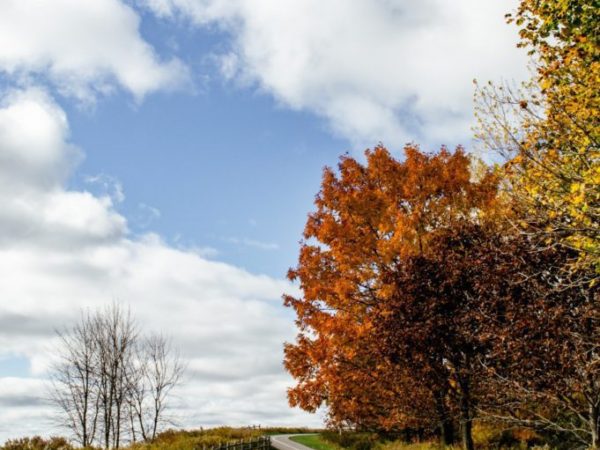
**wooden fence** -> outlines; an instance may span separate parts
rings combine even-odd
[[[249,439],[243,439],[239,441],[229,442],[221,444],[214,446],[197,446],[195,450],[271,450],[271,438],[268,436],[261,436],[261,437]]]

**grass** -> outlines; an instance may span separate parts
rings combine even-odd
[[[316,450],[339,450],[339,448],[334,444],[327,441],[323,439],[321,435],[317,434],[312,434],[310,435],[305,435],[291,436],[289,440],[299,443]]]
[[[343,448],[335,444],[324,439],[321,435],[314,434],[312,435],[307,435],[291,436],[290,439],[294,441],[316,450],[343,450]],[[414,444],[397,442],[389,442],[384,444],[380,443],[376,448],[383,450],[441,450],[440,446],[434,443],[416,443]],[[460,447],[446,447],[444,450],[458,449]]]
[[[461,448],[457,446],[443,447],[436,443],[428,442],[418,443],[414,443],[390,442],[392,443],[384,444],[381,448],[384,450],[448,450],[458,450]]]

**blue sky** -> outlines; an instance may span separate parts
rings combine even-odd
[[[331,136],[320,121],[309,113],[284,110],[268,97],[250,91],[238,91],[215,80],[207,90],[194,95],[162,94],[149,98],[140,106],[132,106],[128,98],[111,98],[91,112],[79,110],[76,105],[71,111],[72,140],[86,150],[86,156],[72,181],[74,187],[87,188],[85,178],[92,174],[109,174],[122,183],[126,198],[118,207],[130,220],[131,228],[137,232],[156,231],[173,244],[215,249],[209,256],[245,267],[253,271],[280,277],[294,261],[304,221],[318,190],[322,166],[335,164],[339,155],[352,148],[346,140]],[[140,203],[158,209],[161,217],[153,218],[139,208]]]
[[[85,157],[69,183],[76,189],[99,189],[85,180],[91,176],[107,175],[123,186],[126,196],[118,208],[128,219],[133,232],[142,233],[152,230],[174,245],[206,249],[207,256],[244,267],[252,271],[281,278],[294,263],[304,222],[318,190],[322,167],[336,164],[338,157],[345,152],[356,150],[348,139],[332,133],[325,122],[309,112],[290,109],[254,86],[246,87],[222,78],[212,56],[229,44],[230,36],[214,28],[200,29],[162,21],[145,11],[139,32],[165,59],[174,53],[193,69],[191,86],[181,92],[155,93],[138,103],[126,91],[103,98],[91,107],[64,97],[61,103],[67,112],[71,126],[71,140],[85,151]],[[161,214],[152,214],[148,207],[155,209]]]
[[[33,0],[9,0],[0,4],[0,237],[0,379],[0,440],[23,433],[57,433],[48,420],[54,413],[43,400],[58,329],[68,329],[82,309],[97,308],[115,301],[128,305],[143,327],[171,335],[188,363],[187,381],[173,407],[183,426],[255,424],[258,416],[263,424],[318,425],[322,418],[287,408],[285,389],[293,383],[281,366],[283,342],[295,338],[293,315],[280,304],[283,292],[301,293],[284,279],[287,269],[295,263],[303,226],[319,186],[322,167],[334,165],[344,152],[356,155],[382,141],[399,157],[404,143],[413,141],[432,151],[443,145],[471,144],[473,78],[518,81],[527,77],[525,56],[515,48],[516,33],[502,19],[515,2],[492,1],[328,0],[54,0],[40,3]]]

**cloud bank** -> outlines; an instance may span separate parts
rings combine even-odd
[[[516,6],[516,1],[491,0],[483,2],[479,0],[425,0],[417,2],[410,0],[308,0],[299,2],[292,0],[137,0],[161,18],[189,21],[199,27],[217,27],[231,34],[230,51],[219,54],[223,75],[245,85],[253,84],[289,108],[309,111],[325,118],[333,131],[359,146],[371,146],[380,141],[393,146],[400,146],[413,139],[424,142],[468,143],[471,135],[473,80],[525,79],[525,55],[515,49],[517,36],[515,28],[505,24],[503,15]]]
[[[203,258],[197,252],[172,248],[151,232],[137,239],[130,236],[125,218],[117,211],[110,195],[96,196],[88,192],[65,189],[65,180],[81,152],[69,142],[69,126],[63,110],[41,89],[28,89],[8,93],[0,108],[0,212],[0,270],[3,275],[0,289],[0,365],[14,358],[26,358],[30,366],[30,377],[0,377],[0,440],[23,434],[57,432],[51,428],[51,411],[39,400],[46,395],[44,382],[56,330],[73,324],[82,308],[96,308],[116,300],[127,305],[146,331],[163,331],[170,334],[188,364],[186,381],[175,401],[175,413],[182,426],[225,424],[296,424],[319,422],[287,407],[284,388],[291,382],[282,369],[282,342],[294,338],[292,320],[281,307],[280,294],[293,289],[287,282],[251,273],[236,267]]]
[[[147,94],[155,91],[180,87],[189,82],[188,68],[177,58],[162,60],[153,49],[141,36],[139,30],[140,20],[136,11],[119,0],[60,0],[46,1],[24,0],[7,0],[0,3],[0,72],[26,83],[32,78],[43,78],[48,80],[64,94],[92,102],[98,93],[108,93],[118,86],[130,92],[139,100]]]

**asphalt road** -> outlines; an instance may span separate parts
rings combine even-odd
[[[293,434],[286,435],[277,435],[271,436],[271,445],[279,450],[313,450],[308,447],[299,443],[289,440],[290,436],[296,436]]]

